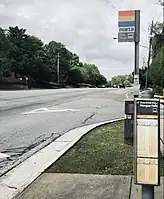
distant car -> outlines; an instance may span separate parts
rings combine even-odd
[[[120,88],[125,88],[125,85],[124,84],[120,84],[119,87]]]
[[[111,86],[114,88],[117,88],[117,86],[115,85]]]

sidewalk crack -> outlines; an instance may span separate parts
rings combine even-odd
[[[132,190],[132,186],[133,176],[131,176],[130,181],[129,194],[129,195],[128,199],[131,199]]]

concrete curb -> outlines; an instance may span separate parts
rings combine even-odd
[[[92,130],[100,126],[111,123],[119,121],[124,120],[124,118],[119,118],[121,119],[117,119],[90,125],[84,126],[70,131],[61,136],[49,145],[38,152],[7,173],[0,180],[0,198],[3,199],[13,199],[19,194],[28,186],[38,177],[52,164],[56,161],[66,152],[81,139],[81,138]]]

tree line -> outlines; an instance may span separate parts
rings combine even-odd
[[[124,85],[126,87],[130,86],[133,82],[133,77],[130,73],[129,75],[125,74],[127,75],[119,75],[112,77],[111,81],[110,82],[111,86],[117,86],[117,87],[121,85]]]
[[[10,27],[6,30],[0,28],[0,73],[1,81],[5,77],[9,77],[14,74],[14,78],[27,77],[33,81],[40,83],[43,82],[57,82],[57,63],[58,55],[59,53],[60,65],[60,83],[63,84],[76,85],[82,83],[98,86],[106,84],[107,80],[100,72],[98,68],[95,64],[90,64],[81,62],[80,59],[76,53],[74,53],[67,49],[65,45],[59,42],[54,41],[50,41],[48,44],[44,44],[40,39],[35,36],[27,34],[25,29],[17,27]]]
[[[147,66],[142,66],[140,69],[139,73],[140,77],[140,81],[141,89],[143,90],[145,87],[146,82],[146,78],[147,78],[148,86],[149,87],[153,88],[155,93],[162,94],[163,94],[164,82],[164,24],[156,23],[153,28],[153,34],[152,45],[151,56],[152,62],[151,62],[149,70],[148,70]]]
[[[150,74],[148,80],[149,86],[153,87],[155,91],[156,92],[161,94],[163,93],[164,83],[164,24],[156,24],[154,28],[154,33],[152,49],[152,62],[150,68]]]

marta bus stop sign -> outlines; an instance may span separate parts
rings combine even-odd
[[[118,42],[134,42],[135,38],[135,30],[136,22],[135,18],[136,20],[135,13],[136,13],[135,10],[129,10],[125,11],[119,11],[119,17],[118,26],[119,30],[118,35]]]
[[[160,103],[159,99],[149,99],[137,98],[134,102],[134,133],[135,141],[134,145],[135,157],[134,165],[135,177],[135,184],[144,185],[150,185],[159,186],[160,184],[160,172],[159,165],[160,157],[159,159],[160,149]]]
[[[138,10],[121,10],[123,11],[119,11],[118,16],[118,42],[139,42],[140,38],[140,11]]]

